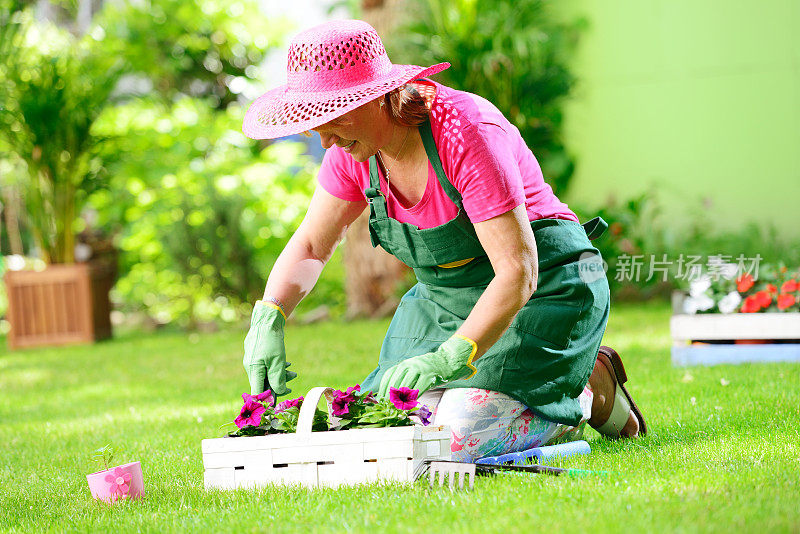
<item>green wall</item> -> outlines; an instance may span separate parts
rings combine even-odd
[[[774,222],[793,235],[800,234],[800,0],[734,1],[675,1],[575,0],[558,4],[568,16],[583,15],[588,21],[573,68],[580,82],[566,110],[566,142],[579,161],[567,200],[590,206],[599,204],[612,195],[624,199],[657,184],[663,204],[677,218],[687,207],[697,208],[703,201],[720,228],[735,228],[745,221]]]

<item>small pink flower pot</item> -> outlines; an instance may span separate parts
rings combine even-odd
[[[137,461],[87,475],[87,480],[92,496],[96,499],[111,503],[121,499],[135,499],[144,495],[143,484],[143,477],[140,462]]]

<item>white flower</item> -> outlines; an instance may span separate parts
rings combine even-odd
[[[714,307],[715,303],[714,299],[706,294],[696,297],[697,303],[697,307],[698,311],[706,311]]]
[[[694,296],[689,296],[683,299],[683,312],[692,315],[700,311],[704,311],[709,310],[714,307],[714,299],[704,294]]]
[[[714,306],[715,302],[709,295],[701,294],[696,296],[692,295],[684,299],[683,306],[684,313],[691,314],[695,314],[699,311],[705,311],[710,309]]]
[[[721,313],[727,314],[735,312],[735,311],[742,301],[741,295],[736,291],[732,291],[722,298],[718,304],[718,307]]]
[[[707,276],[703,276],[691,282],[689,291],[691,296],[697,298],[702,297],[707,290],[711,287],[711,279]]]

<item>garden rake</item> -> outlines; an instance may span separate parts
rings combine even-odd
[[[507,472],[546,474],[554,476],[565,475],[572,477],[577,477],[589,475],[596,475],[607,476],[609,472],[601,471],[593,471],[578,469],[568,469],[534,464],[524,465],[489,465],[448,461],[426,461],[429,465],[429,482],[432,488],[438,480],[438,486],[444,487],[446,479],[450,489],[454,489],[458,478],[458,488],[463,490],[467,480],[469,489],[473,489],[475,476],[495,476],[500,473]]]

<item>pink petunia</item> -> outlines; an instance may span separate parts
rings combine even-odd
[[[252,395],[245,393],[242,394],[242,399],[246,402],[250,400],[263,403],[269,406],[274,406],[274,398],[270,389],[263,392],[256,395]]]
[[[367,394],[362,397],[363,402],[373,404],[378,404],[378,400],[375,396],[373,392],[368,392]]]
[[[344,392],[336,390],[335,394],[339,395],[349,403],[357,401],[356,395],[360,390],[360,385],[356,384],[355,386],[350,387]]]
[[[113,473],[109,473],[103,478],[106,482],[110,483],[109,490],[112,495],[116,497],[122,497],[127,495],[130,490],[130,482],[132,478],[132,474],[124,471],[119,467],[115,467]]]
[[[293,407],[300,407],[304,399],[302,396],[295,399],[287,400],[281,402],[277,404],[276,408],[276,412],[281,412]]]
[[[391,387],[390,390],[390,400],[395,407],[402,410],[409,410],[415,408],[418,404],[419,390],[406,387],[396,388]]]
[[[251,399],[247,399],[241,410],[240,415],[235,419],[235,423],[239,429],[248,426],[253,426],[258,427],[261,423],[261,417],[266,412],[266,408],[258,402]]]
[[[331,403],[331,412],[333,416],[340,417],[349,414],[349,404],[353,401],[348,401],[347,395],[342,393],[341,391],[337,391],[337,394]]]

